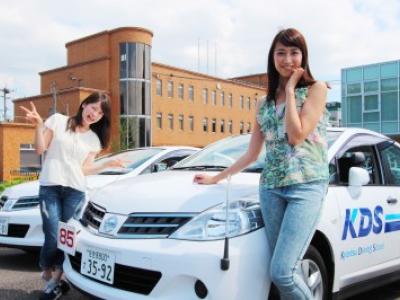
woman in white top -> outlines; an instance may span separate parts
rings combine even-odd
[[[39,179],[40,183],[39,195],[41,212],[43,222],[44,244],[41,250],[39,264],[43,271],[42,277],[46,282],[46,286],[40,299],[55,299],[59,297],[69,289],[68,284],[61,280],[64,255],[57,247],[57,233],[59,221],[67,222],[84,202],[86,184],[85,175],[95,174],[107,167],[120,167],[124,164],[119,160],[111,160],[100,166],[95,167],[93,163],[96,156],[101,150],[108,147],[110,138],[110,105],[108,96],[97,92],[88,96],[81,104],[76,115],[71,117],[55,113],[44,122],[38,113],[33,103],[31,101],[31,110],[21,107],[26,113],[26,118],[36,126],[35,143],[36,152],[40,155],[47,150],[46,156]]]

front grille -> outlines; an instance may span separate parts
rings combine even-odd
[[[0,197],[0,209],[2,209],[2,208],[7,200],[8,200],[8,196],[3,195],[3,196]]]
[[[13,210],[24,209],[29,208],[33,208],[38,206],[39,204],[39,198],[38,196],[34,196],[32,197],[23,197],[19,198],[15,204],[13,206]]]
[[[182,226],[192,219],[195,214],[191,213],[135,213],[130,215],[123,225],[121,227],[118,233],[118,236],[124,238],[166,238]]]
[[[9,224],[8,227],[8,237],[23,238],[25,237],[29,229],[29,225],[23,224]]]
[[[114,279],[114,283],[110,284],[100,281],[82,274],[84,276],[92,280],[108,286],[111,286],[123,290],[127,291],[146,295],[150,294],[161,278],[162,275],[161,272],[131,267],[119,264],[115,264]],[[75,256],[69,255],[70,262],[72,267],[76,272],[80,273],[80,270],[82,255],[80,252],[76,252]]]
[[[99,229],[101,222],[105,214],[105,209],[101,208],[101,207],[96,205],[91,202],[89,202],[82,217],[82,218],[81,222],[88,225],[93,228],[97,230]]]

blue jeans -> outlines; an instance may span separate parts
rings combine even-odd
[[[276,285],[280,292],[281,300],[288,300],[313,299],[310,289],[304,281],[301,274],[297,269],[300,261],[303,257],[314,235],[327,189],[327,181],[314,181],[309,183],[295,184],[278,188],[268,189],[260,185],[260,201],[266,233],[272,256],[269,270],[272,282]]]
[[[52,186],[40,186],[39,192],[40,208],[43,224],[44,240],[44,244],[41,250],[39,264],[42,270],[55,269],[62,270],[62,266],[64,258],[64,253],[57,248],[57,240],[58,222],[60,221],[67,222],[72,217],[74,213],[83,203],[85,197],[85,193],[72,188],[58,185]]]

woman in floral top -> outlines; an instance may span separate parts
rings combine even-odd
[[[258,103],[255,124],[247,152],[230,167],[216,175],[197,174],[193,180],[200,184],[216,184],[221,180],[240,171],[256,160],[264,144],[266,148],[265,166],[260,179],[260,203],[264,220],[267,239],[272,255],[269,267],[272,282],[279,288],[281,299],[314,299],[311,290],[298,271],[299,265],[308,247],[316,229],[328,183],[328,171],[326,133],[328,115],[326,107],[327,84],[313,79],[308,62],[308,52],[304,36],[294,28],[281,30],[275,37],[268,53],[268,92],[266,98]]]

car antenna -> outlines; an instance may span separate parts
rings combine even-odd
[[[226,196],[226,201],[225,205],[226,205],[225,231],[224,248],[224,252],[223,257],[220,261],[220,266],[221,270],[226,271],[228,270],[230,266],[229,251],[229,240],[228,236],[229,232],[229,193],[230,187],[231,175],[228,175],[227,181]]]

